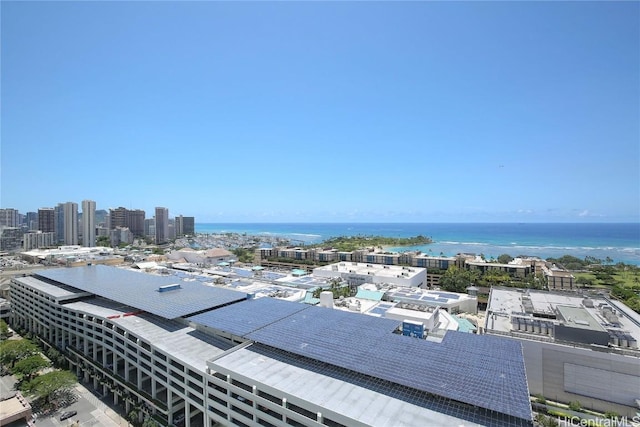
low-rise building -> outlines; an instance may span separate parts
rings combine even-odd
[[[371,283],[375,284],[380,283],[393,284],[403,287],[421,287],[425,285],[426,279],[426,272],[425,268],[352,262],[341,262],[315,268],[312,272],[315,277],[339,278],[349,285],[356,287],[366,283]]]
[[[640,339],[640,316],[619,302],[600,295],[577,295],[571,292],[552,292],[493,287],[490,294],[485,327],[486,333],[510,337],[522,342],[529,385],[532,394],[540,394],[550,399],[564,402],[579,401],[584,407],[604,412],[611,411],[631,417],[637,413],[640,396],[640,351],[637,344]]]

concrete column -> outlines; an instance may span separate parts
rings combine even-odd
[[[130,377],[129,373],[130,369],[130,364],[128,360],[126,359],[125,358],[124,369],[124,377],[126,381],[129,381],[129,377]]]
[[[157,398],[157,385],[156,381],[152,376],[151,381],[151,395],[153,398]]]

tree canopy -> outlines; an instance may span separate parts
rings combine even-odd
[[[38,347],[30,341],[26,339],[22,339],[18,340],[7,340],[0,343],[0,363],[13,367],[17,361],[39,353]]]
[[[466,293],[466,288],[472,284],[475,283],[479,276],[477,272],[458,268],[455,266],[450,266],[440,279],[440,286],[443,290],[461,293]]]
[[[67,391],[73,387],[76,384],[77,380],[76,376],[70,371],[54,371],[38,376],[32,380],[24,383],[21,388],[27,395],[32,396],[38,399],[43,399],[46,403],[54,396],[59,393]]]
[[[334,237],[327,240],[320,244],[313,246],[320,247],[331,247],[340,251],[348,252],[368,247],[389,246],[411,246],[424,245],[432,243],[431,238],[420,235],[413,237],[401,238],[378,236],[360,236],[348,236]]]
[[[50,366],[50,362],[43,358],[40,354],[36,354],[17,361],[13,367],[11,371],[15,374],[19,374],[28,379],[32,377],[39,371],[44,368]]]

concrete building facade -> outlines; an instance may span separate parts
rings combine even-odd
[[[83,246],[88,247],[96,247],[96,202],[91,200],[82,200],[82,238]]]
[[[19,218],[19,213],[17,209],[9,208],[0,209],[0,227],[20,227]]]
[[[46,233],[38,231],[36,232],[25,233],[23,236],[23,251],[29,251],[33,249],[53,247],[56,243],[55,233],[51,232]]]
[[[63,233],[63,241],[65,245],[78,245],[78,204],[74,202],[67,202],[62,205],[62,209],[63,217],[62,215]]]
[[[38,230],[44,232],[54,232],[54,234],[56,230],[56,226],[55,217],[56,217],[54,208],[45,208],[47,207],[38,209]]]
[[[155,244],[163,244],[167,242],[169,238],[169,212],[167,208],[161,207],[155,207]]]

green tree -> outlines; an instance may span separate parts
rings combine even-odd
[[[20,360],[16,362],[12,369],[12,373],[22,375],[25,380],[31,380],[35,374],[42,369],[50,366],[50,363],[39,354],[37,354],[25,358]]]
[[[10,334],[9,328],[7,324],[4,320],[0,319],[0,339],[3,340],[9,337],[9,332]]]
[[[7,340],[0,343],[0,362],[1,364],[13,367],[17,361],[39,353],[38,347],[30,341],[26,339],[21,339],[19,340]]]
[[[511,278],[508,273],[502,271],[496,270],[488,270],[479,280],[487,286],[493,286],[497,285],[506,284],[510,282]]]
[[[150,417],[146,417],[142,425],[142,427],[160,427],[160,424],[156,421]]]
[[[440,279],[440,287],[444,290],[453,292],[466,293],[466,288],[476,281],[478,277],[477,273],[473,271],[458,268],[455,266],[450,266]]]
[[[255,249],[257,248],[244,248],[240,247],[232,250],[232,253],[237,256],[239,262],[246,263],[251,263],[254,261],[255,257]]]
[[[54,347],[50,347],[46,352],[46,355],[56,367],[61,368],[65,367],[66,363],[66,361],[65,356],[61,353]]]
[[[62,371],[54,371],[38,376],[32,380],[23,384],[21,388],[26,394],[37,399],[41,399],[46,403],[47,403],[58,394],[67,392],[76,384],[77,380],[76,376],[72,372],[60,370]]]
[[[507,264],[513,260],[513,257],[508,254],[500,254],[497,259],[498,263],[505,264]]]
[[[98,236],[96,242],[96,246],[109,247],[111,246],[110,238],[107,236]]]

